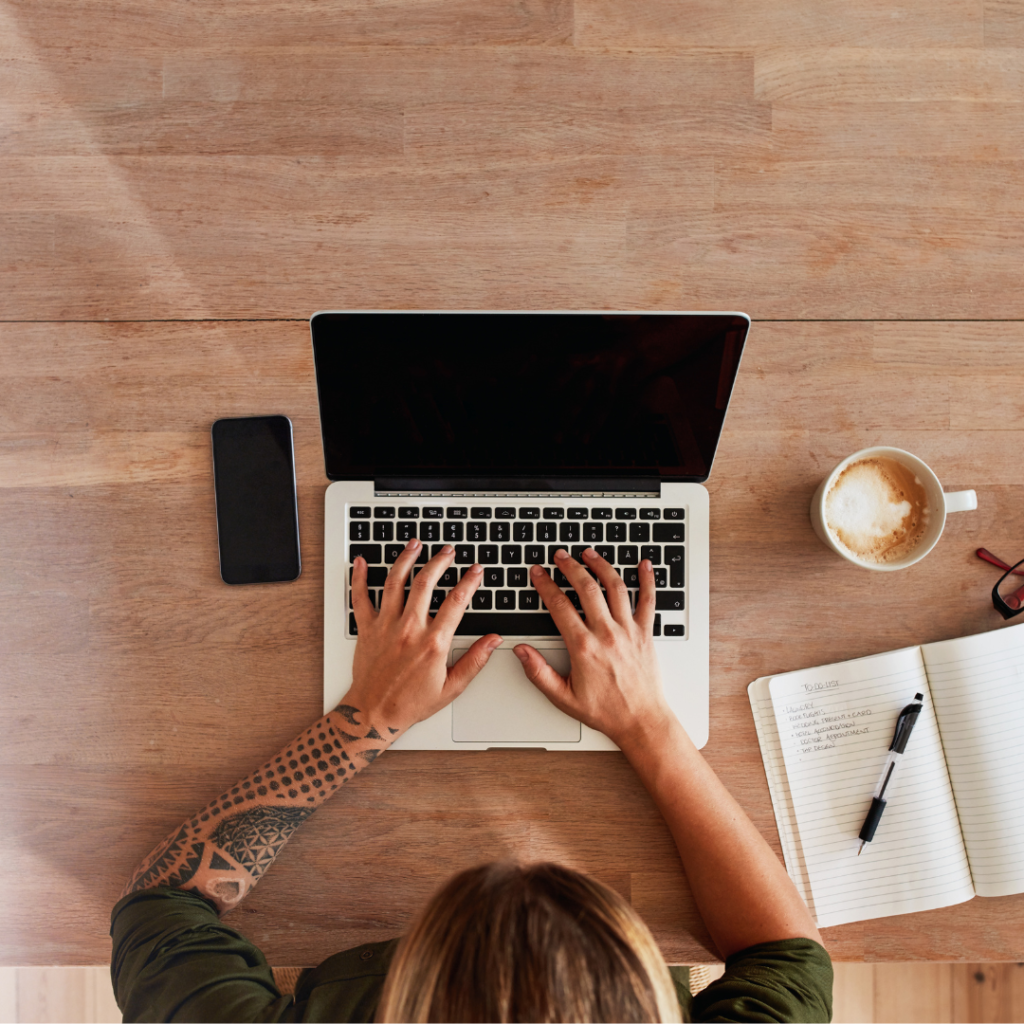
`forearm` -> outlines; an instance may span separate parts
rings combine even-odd
[[[820,941],[820,936],[806,906],[776,855],[689,739],[679,721],[670,715],[658,728],[639,730],[619,744],[658,806],[673,835],[697,906],[719,950],[724,957],[758,943],[804,937]]]
[[[392,743],[400,730],[389,728],[386,722],[373,722],[358,708],[344,702],[299,735],[265,763],[181,824],[137,866],[121,895],[161,885],[195,891],[212,901],[221,914],[237,905],[261,878],[297,828],[333,793],[362,770]]]

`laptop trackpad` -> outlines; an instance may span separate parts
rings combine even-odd
[[[540,691],[526,678],[521,665],[511,649],[499,649],[493,653],[487,665],[452,704],[452,737],[455,742],[579,742],[581,738],[581,724],[554,707]],[[568,653],[563,649],[552,649],[541,652],[555,670],[565,675],[570,667]],[[465,647],[452,652],[454,663],[467,651]]]

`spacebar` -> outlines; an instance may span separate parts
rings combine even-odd
[[[497,633],[504,637],[515,636],[560,636],[559,631],[551,616],[545,613],[509,613],[503,614],[466,612],[455,630],[456,635],[484,635],[490,633]]]

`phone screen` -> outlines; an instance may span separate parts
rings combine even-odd
[[[244,584],[292,581],[297,578],[301,569],[291,422],[284,415],[217,420],[212,427],[214,471],[221,577],[228,584]]]

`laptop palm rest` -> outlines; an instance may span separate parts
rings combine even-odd
[[[554,707],[540,691],[526,678],[521,665],[511,649],[499,649],[493,653],[487,665],[452,704],[452,739],[457,742],[519,743],[524,742],[580,742],[581,724]],[[569,671],[569,654],[563,649],[549,649],[542,653],[555,670],[564,675]],[[452,652],[453,663],[465,654],[467,648],[455,648]]]

